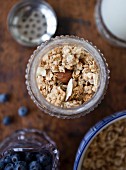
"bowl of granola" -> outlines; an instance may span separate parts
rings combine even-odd
[[[116,113],[103,119],[103,120],[99,122],[89,130],[82,140],[77,152],[74,165],[74,170],[125,170],[126,168],[126,109],[125,111],[119,112]]]
[[[59,36],[48,41],[44,43],[35,50],[33,54],[29,60],[26,71],[26,83],[28,91],[32,99],[37,106],[43,111],[53,116],[61,118],[72,118],[79,117],[88,113],[94,109],[102,100],[107,88],[109,76],[109,71],[105,59],[101,53],[97,48],[87,41],[81,38],[73,36]]]

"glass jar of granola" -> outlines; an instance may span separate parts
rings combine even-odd
[[[60,36],[44,43],[36,49],[31,57],[27,66],[26,73],[26,83],[28,91],[32,99],[39,108],[43,111],[53,116],[61,118],[72,118],[79,117],[88,113],[96,107],[101,101],[106,91],[108,83],[109,73],[106,62],[103,56],[97,48],[87,41],[78,37],[72,36]]]

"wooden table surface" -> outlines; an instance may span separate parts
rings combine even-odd
[[[24,47],[17,43],[11,36],[7,29],[7,17],[8,13],[13,5],[18,1],[16,0],[6,0],[2,1],[0,0],[0,93],[9,93],[11,96],[10,101],[4,104],[0,104],[0,142],[6,136],[12,133],[14,130],[24,128],[35,128],[46,131],[49,136],[56,142],[58,147],[60,151],[60,170],[72,170],[74,162],[75,156],[77,150],[81,140],[90,127],[100,120],[106,116],[118,111],[124,110],[126,107],[126,50],[121,48],[113,47],[106,42],[99,34],[96,28],[94,17],[94,9],[96,2],[95,0],[50,0],[46,1],[49,2],[55,10],[58,17],[58,27],[56,35],[66,34],[75,35],[82,37],[91,41],[100,48],[108,62],[111,73],[111,77],[109,87],[106,94],[104,99],[100,105],[94,111],[87,115],[87,116],[72,120],[61,120],[47,115],[41,112],[31,100],[27,92],[25,82],[25,71],[27,62],[34,49],[35,48],[30,48]],[[17,113],[18,108],[22,105],[29,107],[29,115],[23,118],[19,117]],[[13,122],[10,126],[6,126],[2,125],[2,119],[5,115],[9,115],[13,117]]]

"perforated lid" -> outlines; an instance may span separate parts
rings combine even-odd
[[[14,39],[21,44],[27,46],[32,46],[30,47],[36,46],[47,40],[49,40],[55,33],[57,26],[57,21],[55,13],[51,6],[44,1],[40,0],[23,0],[15,5],[11,10],[8,16],[8,27]]]

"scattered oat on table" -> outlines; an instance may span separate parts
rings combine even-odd
[[[43,56],[41,61],[37,69],[36,76],[38,87],[41,93],[46,99],[49,102],[57,106],[68,108],[78,106],[90,100],[97,90],[98,86],[99,73],[99,69],[97,64],[93,57],[82,47],[73,45],[63,45],[65,46],[60,46],[55,48],[50,51],[44,56]]]
[[[89,146],[86,152],[81,170],[126,170],[126,119],[122,119],[122,120],[117,121],[107,127],[95,137]]]

